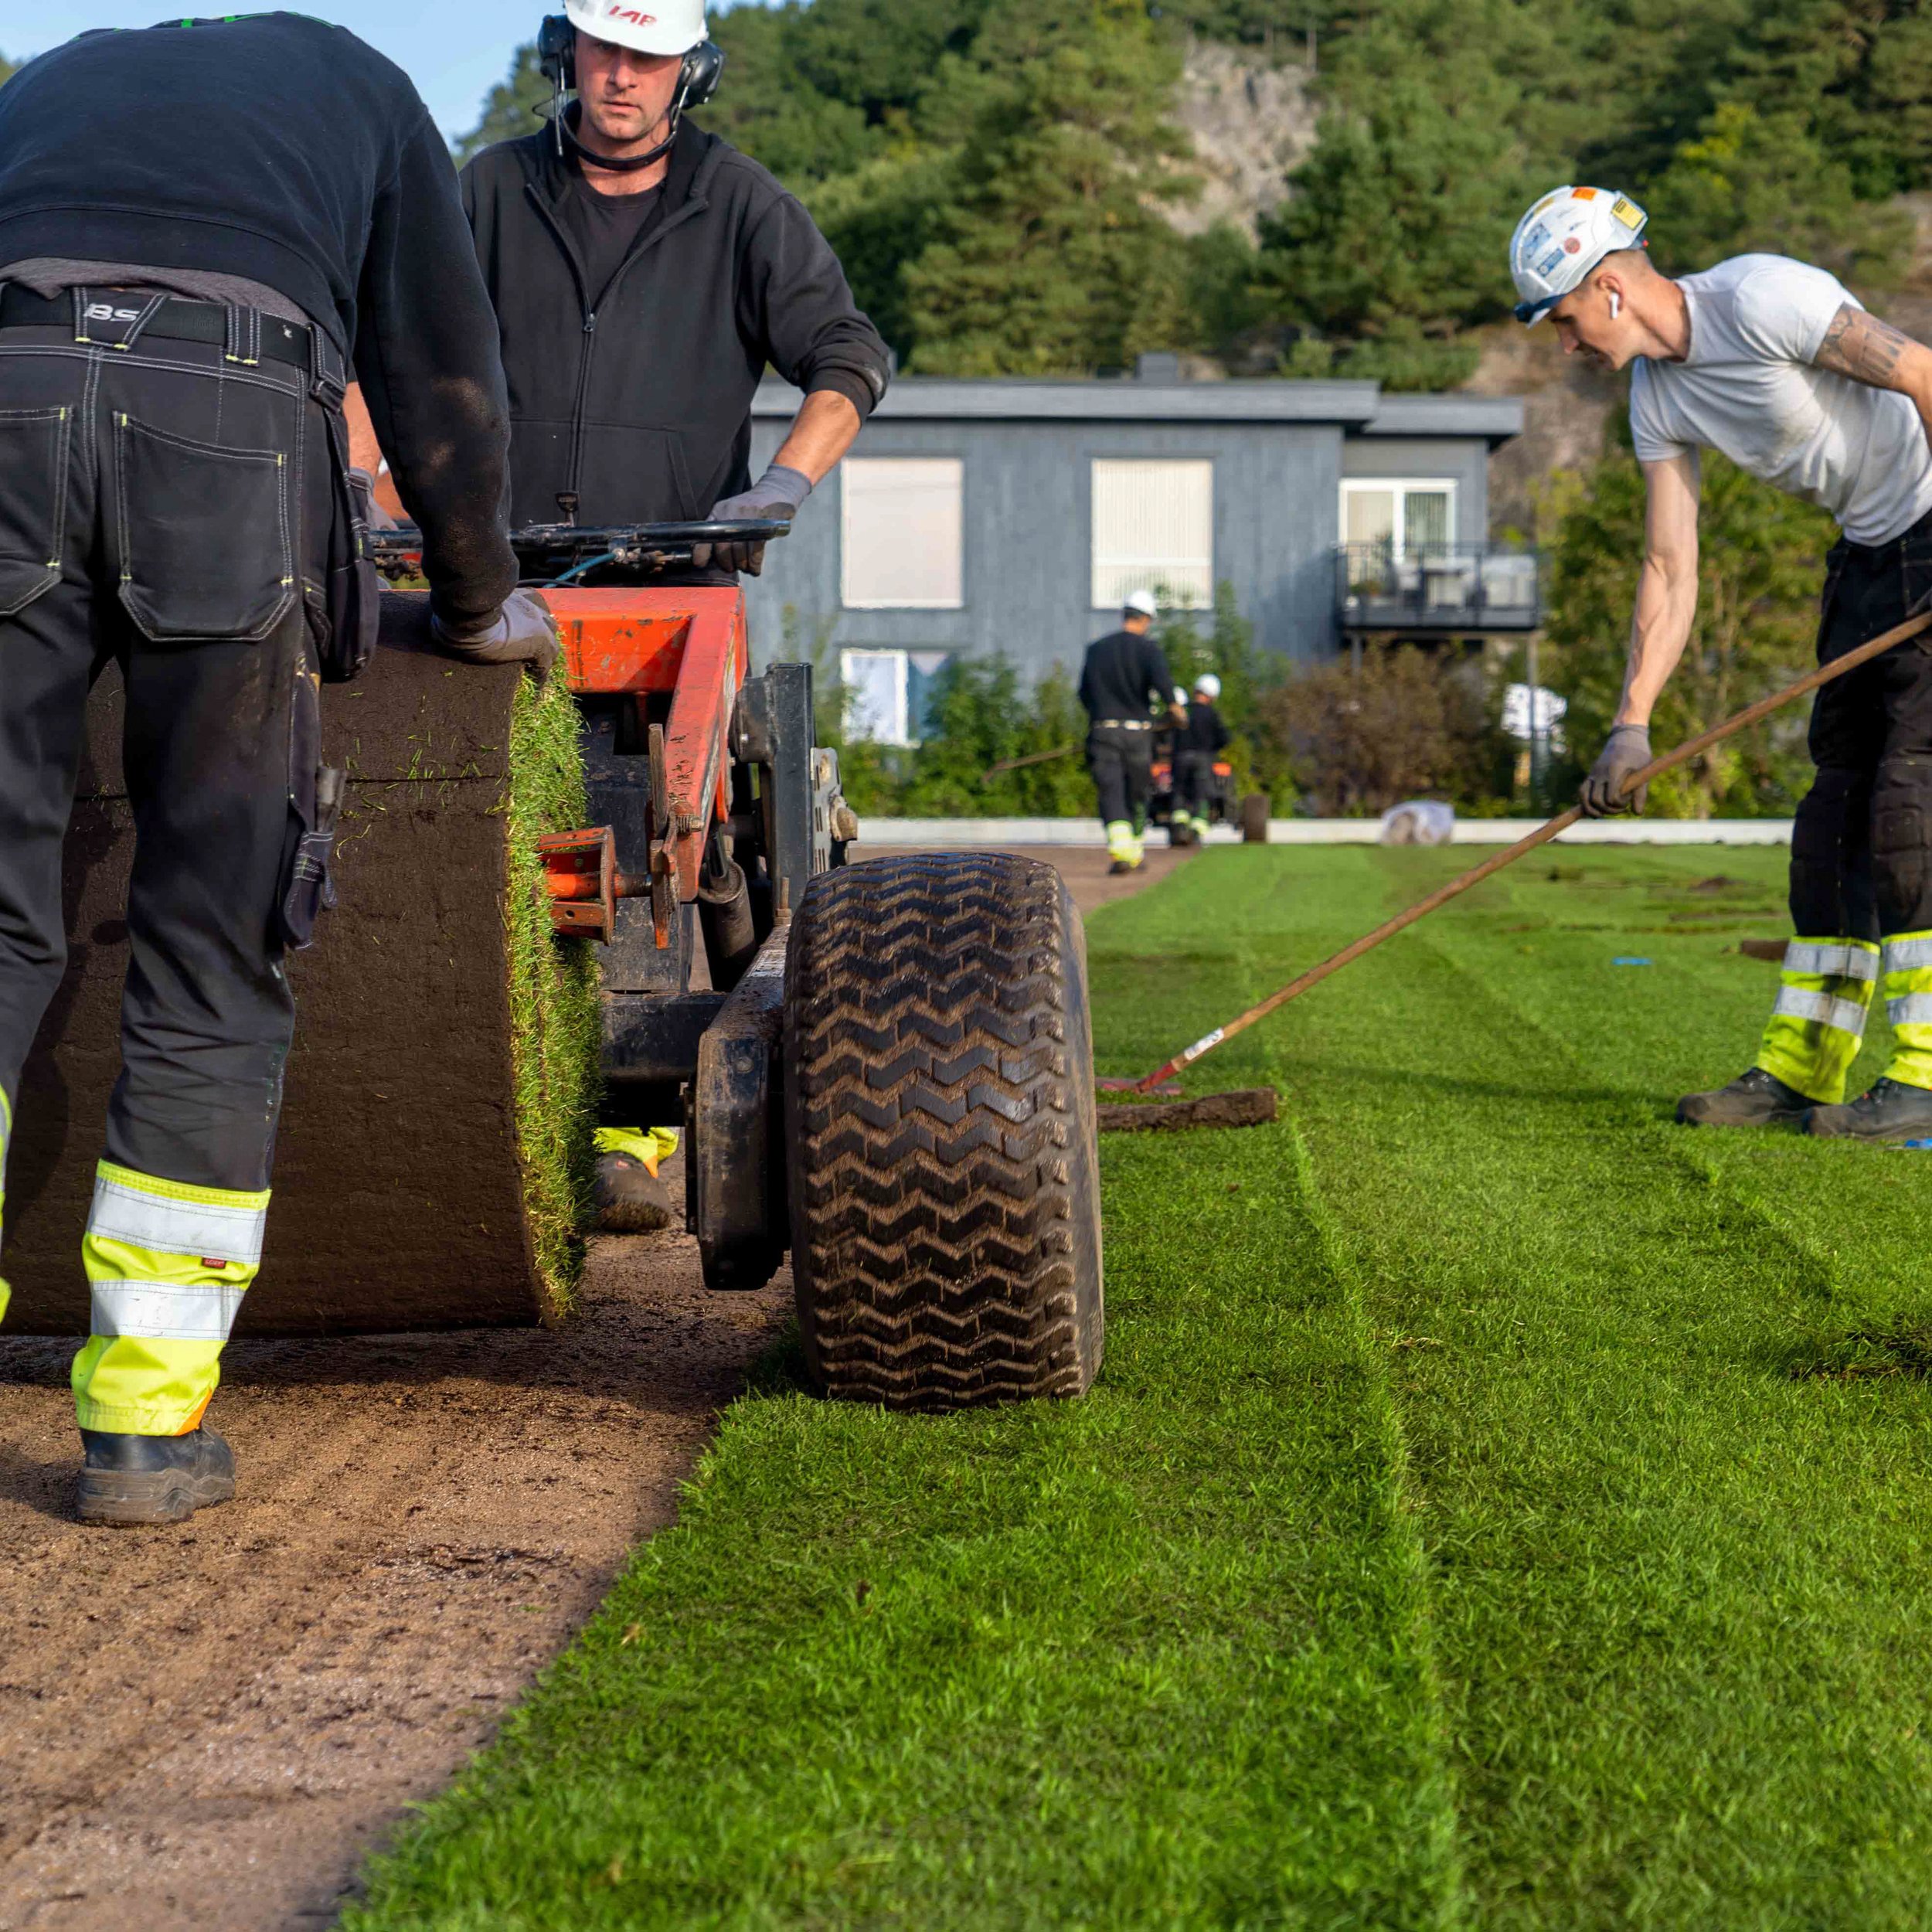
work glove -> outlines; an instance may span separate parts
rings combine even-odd
[[[774,463],[750,490],[716,502],[710,512],[709,521],[778,520],[790,522],[812,490],[812,483],[801,471]],[[695,566],[736,571],[754,576],[761,574],[765,543],[758,541],[695,545],[692,560]]]
[[[1648,726],[1632,724],[1616,725],[1582,786],[1580,802],[1585,816],[1595,818],[1612,814],[1643,811],[1647,793],[1647,784],[1626,798],[1620,795],[1628,777],[1651,762],[1652,756]]]
[[[359,495],[366,527],[372,530],[391,530],[398,527],[397,520],[380,502],[376,496],[376,479],[370,472],[358,468],[351,468],[348,474]]]
[[[543,601],[532,590],[513,590],[497,613],[485,619],[447,623],[431,607],[430,628],[434,641],[444,653],[465,662],[477,664],[526,663],[540,680],[547,675],[561,649],[554,622]]]

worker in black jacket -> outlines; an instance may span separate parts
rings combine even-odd
[[[1174,829],[1196,842],[1205,837],[1209,825],[1206,810],[1214,793],[1214,764],[1230,742],[1230,734],[1217,708],[1222,681],[1213,672],[1204,672],[1195,679],[1193,692],[1186,708],[1185,722],[1178,726],[1174,736]]]
[[[1173,699],[1165,655],[1150,634],[1158,608],[1150,593],[1136,590],[1126,599],[1121,629],[1094,642],[1087,651],[1077,695],[1090,718],[1087,758],[1098,794],[1113,874],[1132,872],[1144,862],[1144,829],[1151,788],[1155,719],[1180,724],[1185,715]]]
[[[888,385],[889,352],[855,302],[838,260],[800,202],[760,165],[684,117],[715,86],[723,56],[706,40],[703,0],[660,0],[648,15],[617,0],[567,0],[566,16],[546,25],[560,110],[550,127],[484,151],[462,172],[463,196],[499,324],[512,420],[512,520],[575,520],[590,525],[713,518],[790,518],[843,455]],[[804,403],[774,461],[754,483],[749,470],[752,397],[768,365],[804,393]],[[715,573],[760,567],[763,546],[733,545],[702,559]]]
[[[347,675],[366,650],[376,604],[347,470],[341,404],[352,351],[405,500],[423,529],[434,631],[454,655],[548,663],[556,641],[539,604],[519,596],[502,517],[508,425],[495,329],[443,141],[402,72],[343,30],[287,13],[84,36],[29,63],[0,93],[0,1151],[10,1133],[24,1060],[64,968],[61,859],[93,676],[112,657],[126,685],[125,777],[138,838],[129,897],[122,1054],[82,1257],[92,1288],[92,1332],[72,1371],[83,1447],[80,1515],[111,1523],[175,1520],[233,1493],[233,1458],[202,1420],[228,1331],[260,1258],[278,1107],[294,1022],[284,950],[307,943],[321,903],[340,775],[321,763],[318,675]]]

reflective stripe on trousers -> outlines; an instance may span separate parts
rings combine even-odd
[[[1844,1099],[1847,1077],[1859,1049],[1879,967],[1879,950],[1868,942],[1838,937],[1798,937],[1787,945],[1780,990],[1755,1065],[1820,1104],[1838,1104]]]
[[[1889,936],[1883,944],[1883,991],[1894,1035],[1892,1055],[1885,1077],[1906,1085],[1932,1090],[1932,933],[1916,933]]]
[[[91,1335],[73,1362],[72,1383],[80,1427],[119,1433],[172,1436],[196,1428],[219,1380],[219,1357],[245,1291],[258,1273],[270,1192],[241,1192],[185,1184],[138,1173],[104,1161],[100,1164],[82,1254],[92,1301]]]

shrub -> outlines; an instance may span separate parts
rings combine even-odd
[[[1502,751],[1478,661],[1403,646],[1367,648],[1358,669],[1345,658],[1267,692],[1259,702],[1260,725],[1281,754],[1315,815],[1325,816],[1375,815],[1406,799],[1427,794],[1460,804],[1491,796]]]

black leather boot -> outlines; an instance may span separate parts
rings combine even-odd
[[[213,1430],[205,1427],[180,1436],[155,1437],[81,1430],[85,1458],[79,1488],[78,1514],[82,1522],[119,1526],[172,1523],[185,1520],[198,1509],[226,1502],[234,1495],[234,1461],[229,1444]]]
[[[1681,1124],[1753,1127],[1798,1123],[1818,1104],[1761,1069],[1753,1068],[1722,1088],[1685,1096],[1679,1104],[1675,1117]]]
[[[1818,1138],[1842,1138],[1893,1143],[1932,1137],[1932,1090],[1880,1077],[1866,1094],[1848,1104],[1812,1107],[1804,1118],[1805,1133]]]

